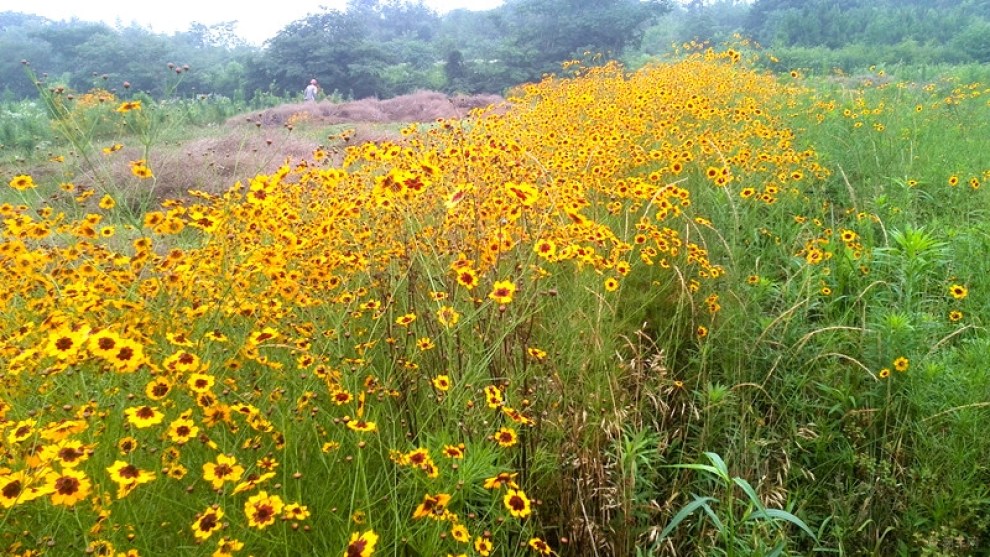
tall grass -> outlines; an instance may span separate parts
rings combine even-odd
[[[0,539],[10,553],[157,554],[163,546],[188,554],[605,555],[877,553],[976,554],[986,543],[985,393],[986,190],[984,86],[949,81],[917,84],[875,77],[859,83],[768,74],[751,67],[751,51],[704,51],[628,73],[618,66],[566,64],[561,74],[513,91],[509,110],[479,109],[463,117],[404,127],[398,139],[357,143],[335,133],[333,144],[222,188],[198,187],[173,199],[138,189],[138,203],[116,203],[149,181],[182,192],[161,170],[162,131],[193,106],[116,98],[81,109],[75,99],[50,96],[51,117],[100,195],[68,187],[73,177],[12,166],[2,211],[0,357],[5,396],[0,404]],[[119,152],[135,154],[125,176],[98,169]],[[140,150],[102,152],[117,143]]]

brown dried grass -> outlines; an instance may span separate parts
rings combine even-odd
[[[300,123],[327,125],[354,123],[394,123],[427,122],[443,119],[463,118],[472,110],[490,107],[494,110],[504,110],[504,99],[496,95],[483,95],[471,96],[461,95],[449,96],[438,92],[424,90],[384,100],[369,98],[341,103],[327,101],[287,104],[272,108],[250,117],[248,121],[265,126],[293,125]]]
[[[310,159],[315,149],[322,144],[330,148],[332,164],[341,162],[344,143],[328,139],[322,142],[300,133],[302,129],[353,124],[353,132],[345,145],[357,145],[368,142],[403,141],[396,124],[466,117],[474,109],[504,110],[504,100],[496,95],[468,96],[450,96],[427,90],[386,100],[370,99],[335,104],[328,101],[281,105],[257,114],[231,119],[213,135],[155,147],[147,163],[155,175],[155,197],[160,199],[184,197],[190,189],[216,193],[225,191],[238,180],[244,181],[258,174],[273,174],[281,165]],[[128,192],[140,192],[139,188],[152,187],[149,182],[137,179],[130,172],[130,162],[143,156],[137,148],[126,148],[101,162],[106,165],[82,178],[84,182],[97,183],[107,182],[126,199]]]

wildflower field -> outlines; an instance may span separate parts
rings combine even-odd
[[[990,440],[983,433],[990,406],[989,341],[986,330],[990,229],[985,183],[990,181],[990,88],[946,76],[917,84],[876,71],[853,80],[765,70],[750,50],[698,51],[631,72],[615,64],[566,64],[559,75],[512,90],[504,106],[474,111],[462,118],[406,125],[396,141],[351,142],[348,131],[316,129],[311,156],[285,158],[277,170],[194,187],[164,183],[166,165],[194,165],[193,159],[164,160],[161,131],[184,106],[141,97],[39,89],[55,142],[22,156],[2,154],[0,270],[0,548],[9,555],[401,555],[405,556],[886,554],[970,555],[990,547]]]

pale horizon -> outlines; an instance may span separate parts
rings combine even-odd
[[[281,5],[275,10],[269,4],[255,3],[251,6],[246,3],[238,5],[236,9],[231,9],[227,3],[195,2],[188,0],[175,0],[171,2],[134,4],[115,1],[89,3],[85,2],[62,0],[49,0],[28,5],[24,4],[14,7],[1,7],[0,11],[10,11],[41,16],[54,21],[65,21],[76,19],[81,21],[102,22],[114,27],[127,27],[133,24],[157,33],[168,34],[185,31],[195,22],[208,26],[236,20],[236,34],[252,45],[260,46],[290,23],[326,9],[345,9],[346,0],[332,0],[316,5],[293,4]],[[492,9],[501,5],[503,0],[425,0],[424,4],[441,13],[462,9],[478,11]]]

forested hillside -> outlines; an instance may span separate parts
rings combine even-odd
[[[897,1],[893,0],[692,0],[687,2],[624,0],[509,0],[497,9],[485,11],[458,10],[440,15],[420,2],[397,0],[350,0],[345,10],[322,10],[289,24],[261,47],[250,46],[236,35],[234,22],[209,25],[194,23],[185,31],[163,36],[135,26],[117,27],[77,20],[57,22],[16,12],[0,12],[0,91],[10,99],[32,97],[36,91],[20,66],[27,61],[51,83],[82,92],[96,87],[112,89],[125,83],[152,96],[213,94],[244,100],[298,95],[311,77],[319,78],[327,93],[343,98],[390,97],[421,89],[469,93],[500,92],[518,83],[537,80],[545,73],[556,71],[562,61],[602,53],[604,58],[620,58],[633,67],[670,52],[673,45],[693,40],[717,43],[748,38],[773,51],[783,65],[828,73],[836,68],[850,72],[880,63],[921,65],[982,63],[990,61],[990,0]]]

